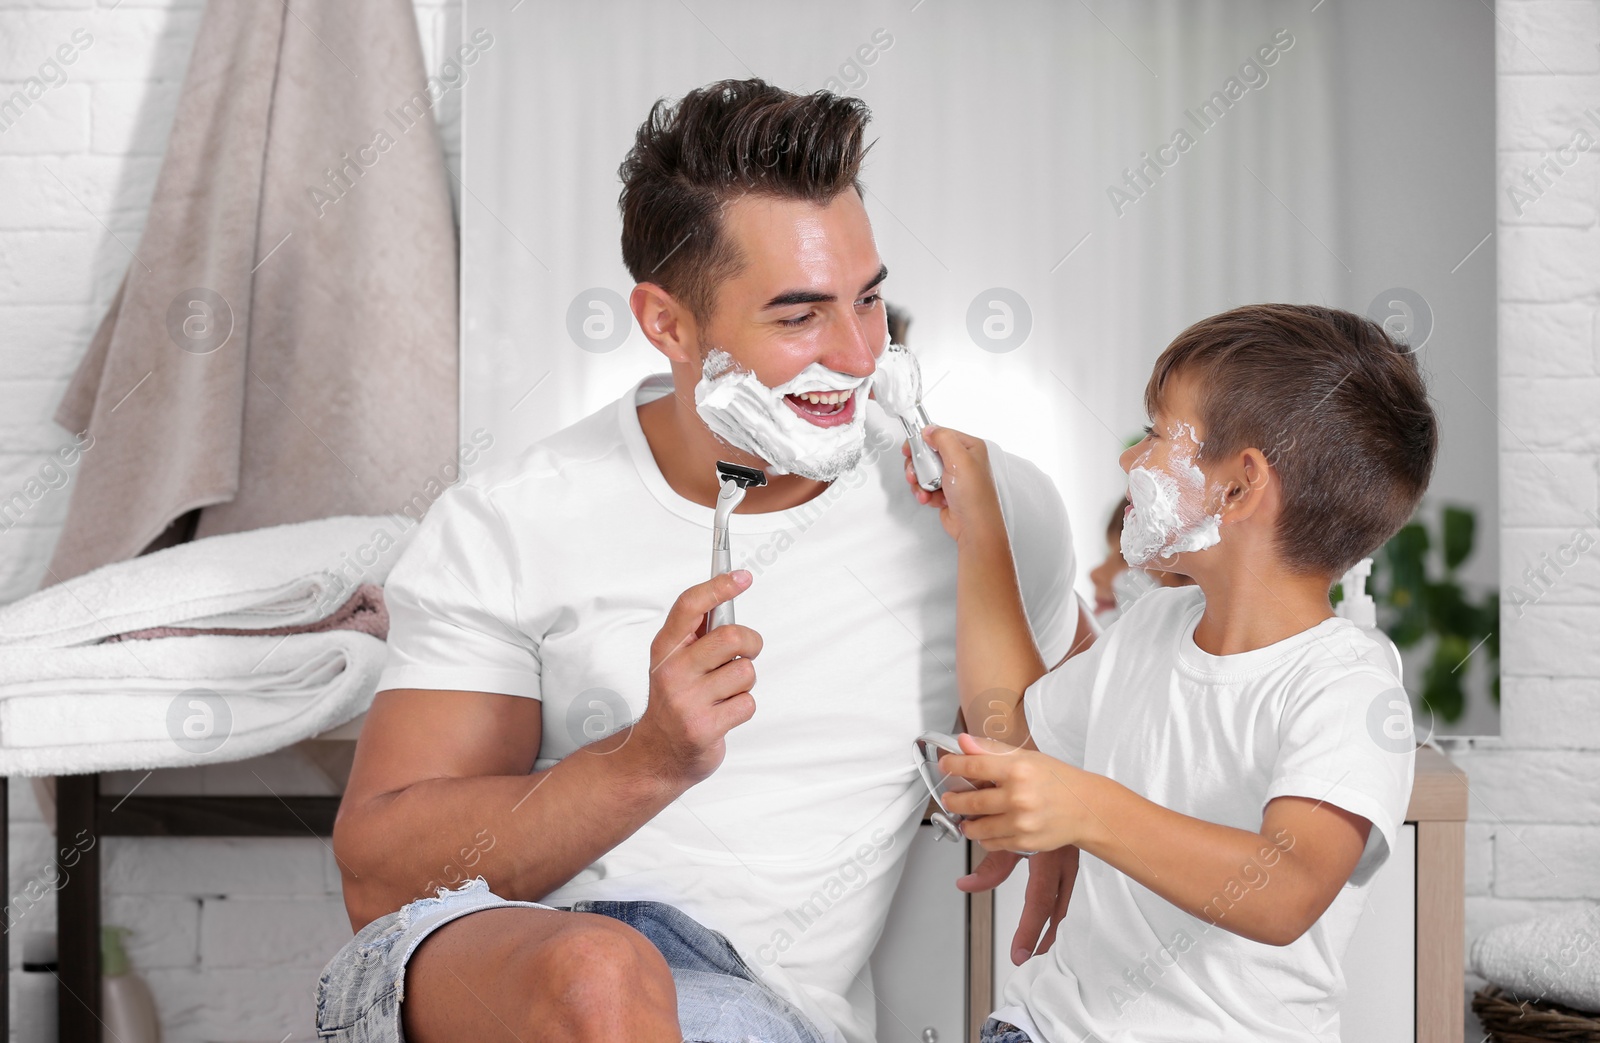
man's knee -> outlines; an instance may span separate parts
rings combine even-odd
[[[602,1041],[625,1039],[651,1043],[679,1043],[675,985],[665,959],[643,935],[619,921],[588,913],[485,909],[447,924],[427,937],[408,963],[406,997],[401,1007],[405,1036],[421,1043],[453,1043],[486,1038],[508,1029],[524,1041]]]
[[[549,1024],[550,1019],[582,1027],[581,1035],[612,1033],[624,1024],[676,1023],[676,991],[668,964],[652,943],[642,933],[617,920],[595,914],[574,913],[562,929],[528,946],[525,954],[527,980],[535,997],[533,1016]]]

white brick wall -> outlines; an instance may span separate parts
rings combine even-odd
[[[0,135],[0,499],[20,489],[70,437],[50,419],[129,262],[145,219],[203,6],[195,0],[0,0],[0,100],[6,97],[80,27],[94,38],[67,67],[65,83],[48,91]],[[310,995],[323,962],[350,936],[336,869],[324,840],[307,838],[104,839],[104,921],[132,927],[129,956],[153,988],[168,1043],[311,1039]],[[42,879],[56,845],[25,779],[11,786],[10,878],[13,906],[28,907],[11,932],[10,967],[18,967],[24,931],[54,928],[55,894],[47,888],[38,904],[14,901],[31,880]],[[0,604],[37,590],[67,507],[71,483],[44,494],[16,527],[0,530]],[[219,765],[199,773],[159,772],[140,786],[140,792],[265,793],[260,782],[241,765]],[[427,70],[437,70],[440,54],[460,41],[460,0],[414,0]],[[278,793],[328,792],[326,779],[305,762],[287,754],[249,764]],[[451,91],[436,109],[450,168],[459,173],[459,93]],[[105,778],[108,793],[132,787],[142,772]]]
[[[296,1040],[312,1039],[311,991],[324,962],[350,937],[337,868],[325,839],[307,838],[208,838],[160,839],[110,837],[102,839],[103,921],[132,929],[126,945],[132,962],[150,984],[163,1019],[163,1038],[171,1043],[217,1040],[281,1043],[287,1032]],[[263,790],[253,771],[278,793],[333,793],[337,790],[309,759],[292,750],[268,758],[195,770],[160,772],[141,782],[142,772],[109,773],[102,782],[103,792],[121,794],[137,784],[140,794],[168,792],[259,795]],[[45,868],[57,844],[42,821],[26,779],[12,785],[10,879],[13,914],[11,968],[19,966],[22,934],[31,930],[54,930],[55,894],[47,889],[38,904],[18,899],[32,880],[54,881],[57,877]]]
[[[1471,779],[1467,864],[1467,940],[1500,923],[1586,906],[1600,898],[1600,616],[1600,525],[1584,512],[1600,512],[1600,235],[1595,211],[1600,199],[1600,126],[1584,113],[1592,108],[1600,119],[1600,2],[1563,0],[1497,0],[1499,338],[1501,440],[1503,701],[1501,737],[1463,743],[1451,753]],[[1529,166],[1570,141],[1581,126],[1597,144],[1519,215],[1507,191]],[[1508,603],[1512,587],[1532,591],[1522,573],[1570,542],[1579,528],[1598,544],[1567,568],[1521,616]],[[1480,1039],[1469,1023],[1467,1040]]]

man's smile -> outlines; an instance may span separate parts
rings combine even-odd
[[[799,415],[815,426],[830,427],[847,424],[854,418],[856,397],[852,388],[843,391],[825,392],[811,392],[785,395],[783,401]]]

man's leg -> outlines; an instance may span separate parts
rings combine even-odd
[[[524,908],[489,908],[454,919],[430,933],[407,961],[401,1017],[407,1043],[579,1043],[626,1040],[648,1043],[681,1043],[674,980],[665,959],[642,933],[612,918],[588,913]]]

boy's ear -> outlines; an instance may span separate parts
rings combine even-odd
[[[1240,522],[1249,518],[1264,506],[1267,490],[1277,480],[1264,454],[1259,449],[1249,448],[1239,453],[1222,475],[1221,502],[1219,506],[1224,522]]]

